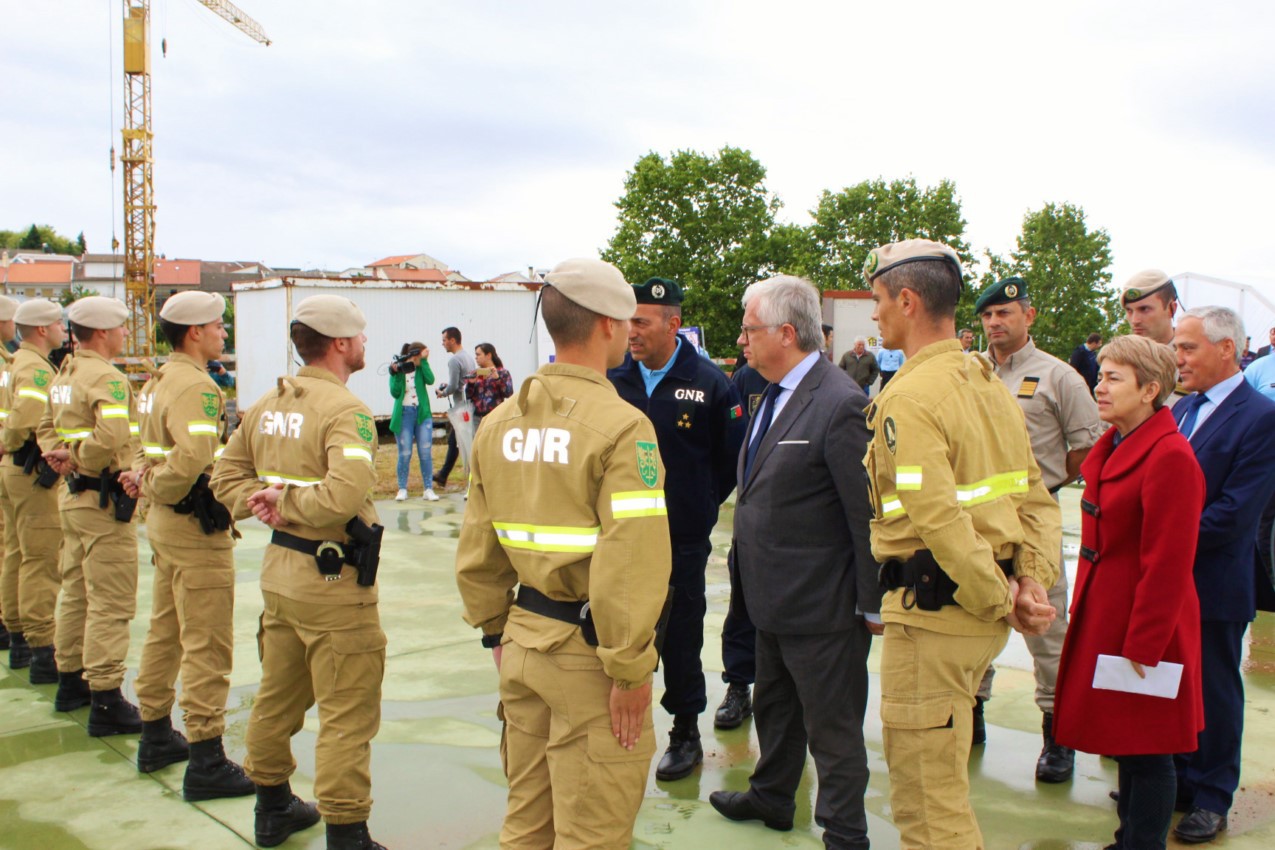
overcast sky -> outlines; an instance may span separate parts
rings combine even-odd
[[[819,193],[877,177],[956,182],[974,252],[1011,250],[1025,212],[1052,201],[1077,203],[1112,239],[1116,282],[1147,266],[1222,276],[1275,278],[1275,4],[1261,0],[1206,4],[1193,0],[1071,0],[1047,5],[1027,2],[647,2],[643,3],[396,0],[238,0],[275,42],[261,47],[192,0],[153,0],[156,248],[170,257],[259,260],[275,265],[342,269],[393,254],[426,251],[475,279],[600,251],[612,233],[625,173],[648,151],[748,149],[766,166],[785,220],[806,224]],[[0,79],[5,80],[0,229],[47,222],[71,237],[84,230],[90,250],[108,250],[112,229],[123,240],[121,172],[111,181],[107,158],[121,125],[120,0],[50,0],[1,4]]]

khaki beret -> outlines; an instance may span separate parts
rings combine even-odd
[[[59,305],[47,299],[41,298],[35,298],[24,301],[18,306],[13,316],[16,323],[29,327],[44,327],[60,322],[63,316],[62,309]]]
[[[305,325],[325,336],[335,339],[350,338],[362,334],[367,324],[364,314],[356,304],[344,296],[328,295],[313,295],[302,300],[296,307],[294,313],[294,321]]]
[[[946,245],[928,239],[911,239],[881,246],[868,253],[863,269],[865,278],[870,282],[887,271],[900,265],[913,262],[930,261],[950,262],[955,270],[962,289],[964,285],[963,275],[964,271],[959,257],[955,251]]]
[[[545,276],[546,283],[554,287],[570,301],[595,313],[617,320],[629,320],[636,311],[636,299],[633,288],[626,282],[621,272],[612,264],[589,258],[576,258],[563,261]]]
[[[160,318],[174,324],[188,326],[205,325],[221,318],[225,311],[225,299],[221,294],[198,291],[186,291],[170,297],[164,304],[160,313]]]
[[[0,321],[5,321],[14,320],[19,303],[15,300],[6,296],[0,295]]]
[[[129,314],[127,306],[119,299],[103,296],[89,296],[74,301],[68,309],[68,318],[77,326],[94,329],[112,329],[122,326],[127,322]]]
[[[1149,296],[1167,285],[1173,288],[1173,296],[1176,297],[1176,291],[1169,276],[1163,270],[1149,269],[1140,272],[1131,277],[1122,290],[1121,295],[1121,302],[1122,306],[1137,302]]]

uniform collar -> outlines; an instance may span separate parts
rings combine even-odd
[[[33,353],[46,362],[51,362],[46,354],[37,347],[30,343],[23,340],[19,347],[19,350],[25,350]]]
[[[605,375],[591,368],[572,364],[554,362],[541,366],[537,373],[544,375],[555,375],[583,379],[607,387],[612,387]]]
[[[950,352],[963,353],[959,340],[951,339],[929,344],[924,347],[905,362],[896,374],[896,380],[913,370],[926,361]]]
[[[1037,350],[1034,344],[1034,340],[1029,336],[1027,341],[1024,346],[1007,357],[1004,362],[997,361],[992,349],[989,347],[988,351],[993,364],[998,370],[1002,368],[1013,369],[1016,362],[1020,362],[1028,359],[1035,354]]]
[[[297,373],[297,377],[304,377],[313,378],[326,381],[342,387],[347,386],[336,375],[328,370],[319,367],[309,366],[302,366]]]
[[[174,352],[169,356],[168,364],[180,364],[190,366],[197,369],[203,370],[207,367],[201,364],[197,359],[183,352]]]
[[[83,348],[77,348],[74,353],[75,358],[81,358],[94,359],[112,365],[109,360],[99,353],[91,349]]]

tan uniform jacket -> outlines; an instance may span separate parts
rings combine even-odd
[[[607,676],[620,688],[637,687],[649,681],[656,664],[654,630],[667,594],[671,565],[671,548],[664,497],[664,473],[653,425],[640,411],[621,399],[605,376],[585,367],[550,363],[525,382],[517,396],[485,416],[474,445],[470,495],[457,551],[457,577],[467,622],[489,634],[501,633],[526,648],[550,653],[576,633],[577,627],[512,606],[514,586],[523,583],[560,602],[589,600],[599,642],[597,652]]]
[[[907,558],[926,547],[957,585],[956,604],[934,611],[903,608],[903,590],[888,591],[882,603],[882,619],[951,634],[993,634],[1008,627],[1003,619],[1012,608],[1007,579],[994,561],[1013,558],[1015,575],[1031,577],[1048,589],[1057,581],[1061,537],[1060,510],[1045,488],[1028,439],[1022,411],[982,355],[964,355],[957,339],[930,344],[908,360],[867,411],[868,425],[874,434],[865,458],[875,512],[871,527],[872,554],[878,561]]]
[[[1067,480],[1067,456],[1069,452],[1092,448],[1107,427],[1099,417],[1097,405],[1084,380],[1069,364],[1035,347],[1030,338],[1025,346],[1001,362],[993,361],[996,374],[1015,397],[1025,416],[1034,457],[1040,467],[1043,481],[1047,489],[1053,490]]]
[[[3,427],[0,431],[0,440],[7,455],[21,448],[34,432],[43,451],[52,450],[59,441],[48,420],[50,388],[57,373],[47,358],[36,347],[24,342],[0,378],[0,414],[3,418]]]
[[[79,474],[98,478],[105,469],[112,472],[131,469],[137,428],[133,394],[126,376],[105,358],[91,350],[81,349],[68,358],[49,391],[52,423],[59,441],[69,450],[71,461]],[[59,509],[100,509],[98,491],[87,490],[74,494],[64,490]]]
[[[334,374],[324,369],[306,366],[296,376],[279,378],[277,389],[266,394],[249,409],[215,465],[211,485],[215,496],[239,520],[251,515],[246,499],[270,484],[284,484],[277,508],[289,526],[281,530],[309,540],[347,542],[346,525],[357,514],[368,526],[378,522],[371,491],[376,482],[375,466],[376,430],[370,411]],[[346,566],[334,581],[320,574],[313,556],[271,544],[264,555],[260,584],[263,590],[298,601],[353,605],[377,602],[377,586],[359,587],[355,568]]]
[[[0,429],[2,429],[11,409],[11,395],[10,391],[11,373],[11,367],[14,355],[8,351],[4,344],[0,342]],[[0,452],[3,452],[3,445],[2,436],[0,436]]]
[[[142,492],[154,508],[146,520],[151,533],[174,545],[194,545],[220,549],[233,547],[234,542],[229,531],[204,534],[194,514],[177,514],[170,508],[185,497],[201,474],[212,471],[214,460],[221,454],[226,428],[225,397],[201,363],[188,355],[177,352],[139,392],[137,403],[140,442],[134,468],[145,470],[141,479]]]

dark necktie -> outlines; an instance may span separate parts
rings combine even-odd
[[[1188,401],[1189,408],[1180,425],[1180,431],[1189,441],[1195,428],[1199,412],[1204,403],[1208,401],[1207,396],[1203,393],[1198,393]]]
[[[783,388],[777,383],[773,383],[767,386],[758,414],[759,418],[755,434],[748,446],[745,459],[744,480],[747,481],[761,443],[773,419],[775,403]]]

